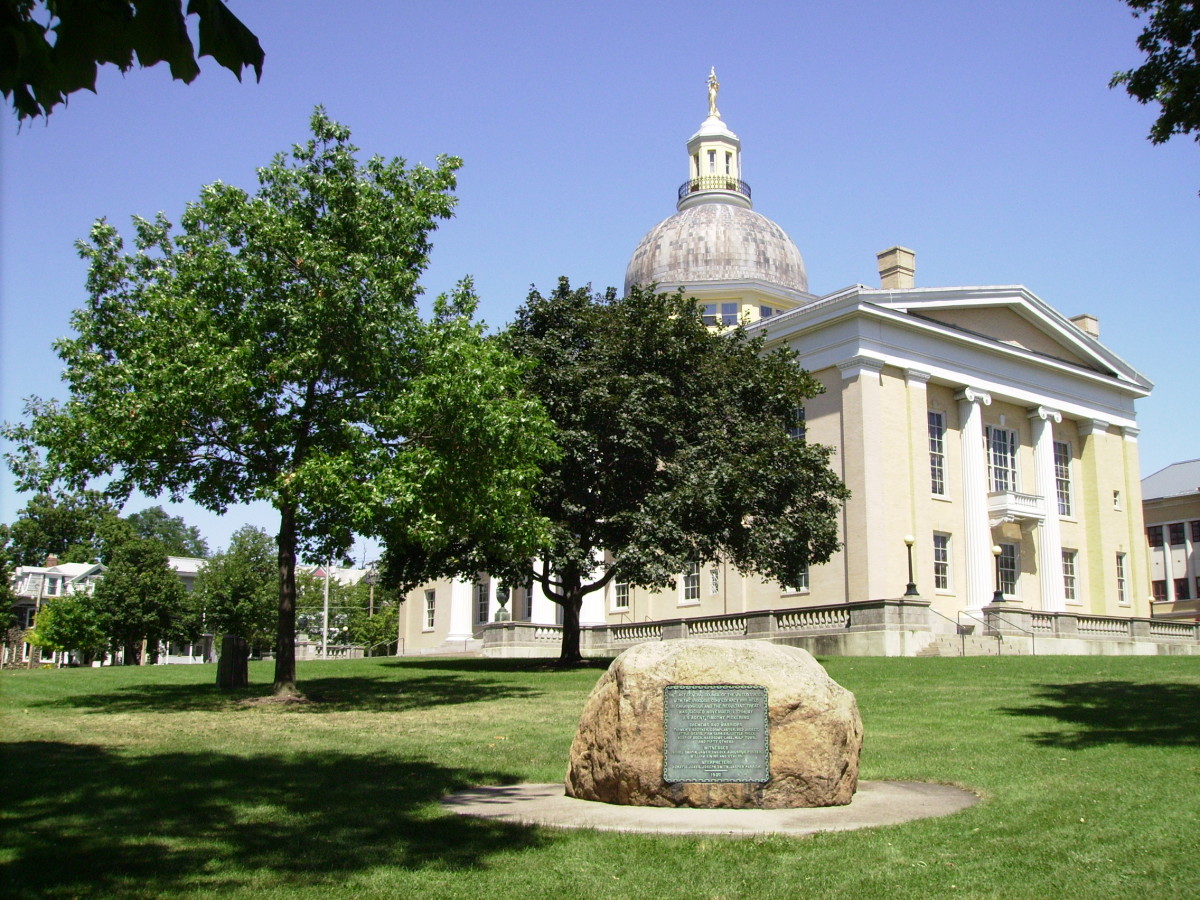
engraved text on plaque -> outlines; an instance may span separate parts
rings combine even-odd
[[[709,684],[705,685],[668,685],[664,687],[664,782],[727,783],[764,783],[769,781],[769,746],[767,689],[760,685]]]

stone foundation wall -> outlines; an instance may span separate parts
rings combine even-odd
[[[585,657],[610,658],[638,643],[686,638],[737,640],[757,639],[802,648],[817,656],[918,656],[947,631],[947,624],[930,613],[928,600],[891,599],[829,606],[757,611],[731,615],[583,627],[580,646]],[[1017,606],[993,604],[965,618],[966,628],[983,638],[995,638],[1003,655],[1200,655],[1200,624],[1152,619],[1124,618],[1030,610]],[[550,658],[559,656],[561,626],[514,622],[490,623],[483,628],[481,655],[498,658]],[[962,650],[973,655],[965,642]]]

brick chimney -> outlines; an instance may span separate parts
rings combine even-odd
[[[915,251],[897,245],[877,253],[878,269],[883,289],[906,289],[915,287]]]
[[[56,554],[52,553],[48,555],[44,564],[44,567],[48,568],[53,567],[59,565],[59,559]]]
[[[1100,335],[1100,331],[1098,318],[1089,314],[1081,314],[1070,318],[1070,321],[1086,334],[1095,339],[1099,339]]]

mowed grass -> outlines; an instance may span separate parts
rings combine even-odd
[[[251,664],[252,689],[234,697],[216,692],[213,667],[160,667],[0,673],[3,790],[0,794],[0,896],[7,898],[565,898],[617,898],[1200,897],[1200,657],[1025,657],[998,659],[824,659],[831,676],[857,694],[865,725],[862,778],[948,782],[978,791],[984,802],[955,816],[875,829],[804,837],[664,837],[515,827],[443,814],[437,799],[469,785],[561,781],[578,714],[601,668],[560,672],[529,661],[387,659],[301,664],[301,687],[316,701],[302,706],[246,703],[270,686],[270,664]]]

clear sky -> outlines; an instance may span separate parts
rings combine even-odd
[[[1145,138],[1155,112],[1107,85],[1113,71],[1137,65],[1139,24],[1119,0],[1001,0],[983,5],[950,0],[718,3],[609,0],[605,3],[316,0],[226,0],[260,39],[267,54],[262,82],[239,81],[207,58],[192,86],[171,81],[165,68],[101,73],[97,95],[77,94],[48,120],[18,128],[9,108],[0,119],[0,418],[15,420],[27,395],[64,396],[51,340],[68,333],[70,312],[84,303],[84,269],[72,246],[100,216],[128,229],[129,216],[165,211],[173,221],[204,184],[219,180],[253,189],[256,167],[305,138],[312,107],[323,103],[365,152],[431,163],[440,152],[463,157],[457,215],[434,235],[433,263],[424,281],[430,297],[473,274],[489,326],[503,327],[533,284],[550,289],[559,275],[599,287],[621,284],[627,259],[643,233],[674,210],[675,188],[687,176],[684,143],[707,114],[705,78],[717,67],[722,117],[743,141],[744,171],[759,211],[778,222],[800,247],[817,295],[854,283],[877,284],[874,253],[896,243],[916,249],[918,286],[1023,284],[1066,315],[1095,314],[1106,345],[1157,384],[1139,408],[1142,474],[1200,455],[1196,362],[1200,272],[1200,147],[1185,137],[1155,148]],[[215,550],[244,522],[276,530],[270,508],[233,509],[222,519],[187,504],[167,509],[199,527]],[[24,502],[6,472],[0,484],[0,521],[11,521]],[[134,498],[127,513],[159,501]]]

